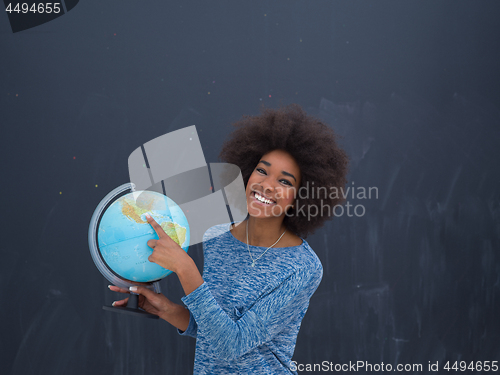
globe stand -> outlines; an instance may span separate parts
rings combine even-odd
[[[139,294],[130,293],[130,295],[126,307],[116,306],[117,307],[111,306],[103,306],[102,308],[107,311],[111,311],[130,315],[134,316],[147,318],[154,319],[160,318],[156,315],[148,313],[146,311],[139,309],[138,304],[138,300]]]

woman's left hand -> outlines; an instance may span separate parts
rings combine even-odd
[[[148,214],[145,214],[146,218],[149,224],[153,227],[159,238],[158,240],[153,239],[148,241],[147,245],[153,249],[153,253],[148,258],[149,261],[157,264],[164,268],[176,273],[190,258],[188,254],[171,238],[168,235],[158,223]]]

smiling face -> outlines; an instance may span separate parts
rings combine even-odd
[[[262,156],[249,178],[246,189],[247,205],[250,216],[262,218],[279,217],[283,217],[289,208],[294,204],[295,198],[295,192],[299,189],[301,176],[299,167],[294,158],[287,152],[283,150],[274,150]]]

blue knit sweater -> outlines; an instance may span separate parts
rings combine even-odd
[[[190,312],[189,325],[185,332],[178,330],[179,334],[196,337],[196,345],[194,373],[198,375],[205,374],[291,374],[290,366],[301,322],[308,307],[310,298],[317,288],[321,280],[323,272],[321,262],[305,240],[299,246],[269,249],[256,263],[256,267],[251,267],[251,260],[246,244],[236,239],[229,230],[229,224],[221,224],[211,228],[205,233],[203,245],[204,257],[203,284],[182,299]],[[254,260],[265,251],[265,247],[249,246]]]

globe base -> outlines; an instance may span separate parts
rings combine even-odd
[[[117,312],[118,313],[122,313],[134,316],[147,318],[154,319],[159,319],[158,315],[151,314],[143,310],[139,309],[138,304],[138,294],[131,293],[126,307],[103,306],[102,308],[107,311]]]

